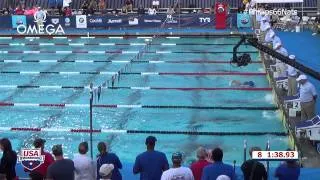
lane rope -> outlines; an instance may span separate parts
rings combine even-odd
[[[81,50],[57,51],[51,51],[47,50],[39,51],[28,51],[14,50],[10,50],[8,51],[0,51],[0,54],[114,54],[112,53],[119,54],[136,54],[140,52],[138,51],[97,51],[91,50],[93,51]],[[186,54],[190,53],[195,54],[204,54],[208,53],[210,54],[229,53],[234,53],[231,51],[149,51],[143,53],[150,54],[182,54],[180,53]],[[237,53],[258,53],[258,51],[246,51],[240,52],[240,51]]]
[[[77,72],[73,72],[47,71],[0,71],[0,74],[52,74],[69,75],[90,74],[112,75],[118,74],[125,75],[140,75],[144,76],[148,75],[166,75],[187,76],[214,76],[229,75],[250,76],[264,76],[267,74],[264,72],[129,72],[101,71],[100,72],[94,71]]]
[[[143,90],[171,90],[192,91],[219,91],[223,90],[242,91],[272,91],[272,88],[252,88],[248,87],[232,88],[224,87],[226,88],[214,87],[146,87],[148,86],[144,87],[126,86],[128,87],[123,86],[120,86],[116,87],[102,87],[102,89],[122,89]],[[27,88],[36,89],[90,89],[90,87],[88,86],[64,86],[54,85],[50,86],[44,85],[46,86],[34,85],[0,85],[0,88],[5,89],[29,89]]]
[[[5,132],[11,131],[26,132],[61,132],[82,133],[88,133],[93,132],[91,133],[113,134],[166,134],[187,135],[197,135],[218,136],[241,136],[245,135],[250,136],[260,136],[267,135],[282,136],[286,136],[289,134],[285,132],[265,131],[267,132],[220,132],[198,131],[172,131],[164,130],[166,131],[158,130],[135,130],[113,129],[92,129],[94,130],[86,129],[80,129],[60,127],[58,128],[44,128],[22,127],[0,127],[0,131]]]
[[[256,106],[252,107],[248,106],[249,107],[243,106],[234,106],[236,107],[228,106],[230,107],[222,106],[199,106],[177,105],[137,105],[115,104],[94,104],[93,107],[98,108],[139,108],[160,109],[206,109],[227,110],[256,110],[258,111],[263,110],[270,111],[274,111],[278,109],[278,107],[270,106],[260,107]],[[0,106],[3,107],[7,107],[11,106],[18,107],[67,107],[75,107],[79,108],[84,107],[89,107],[89,104],[79,104],[49,103],[22,103],[4,102],[0,102]]]
[[[131,61],[127,60],[25,60],[13,59],[11,60],[7,59],[3,59],[5,60],[0,60],[0,62],[5,63],[128,63]],[[130,63],[134,63],[138,64],[141,63],[158,64],[162,63],[175,64],[184,64],[188,63],[197,64],[230,64],[230,61],[226,61],[220,60],[221,61],[211,60],[213,61],[207,60],[188,60],[190,61],[169,60],[161,61],[163,60],[156,61],[148,60],[142,61],[144,60],[140,60],[138,61],[133,61]],[[258,64],[262,63],[262,61],[253,61],[250,63]]]

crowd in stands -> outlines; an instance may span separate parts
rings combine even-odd
[[[180,152],[173,153],[171,157],[172,167],[170,168],[166,155],[162,152],[155,150],[157,138],[153,136],[148,136],[145,141],[146,151],[137,156],[134,164],[133,171],[134,174],[140,174],[140,180],[236,180],[235,170],[233,166],[223,163],[223,150],[219,148],[211,150],[207,150],[203,147],[199,147],[196,152],[197,160],[192,163],[190,167],[183,167],[183,154]],[[48,152],[44,151],[45,143],[44,139],[39,138],[34,140],[33,147],[41,149],[41,155],[45,156],[44,163],[32,171],[25,169],[31,179],[36,180],[48,179],[53,180],[93,180],[97,179],[104,180],[121,180],[122,176],[119,170],[123,167],[122,163],[117,155],[108,151],[108,145],[104,142],[100,142],[97,146],[99,153],[96,158],[96,162],[86,154],[89,150],[87,142],[81,142],[78,147],[79,154],[75,155],[73,160],[64,158],[63,154],[62,145],[54,145],[52,148],[52,155]],[[13,180],[17,179],[17,175],[15,169],[17,161],[17,154],[12,148],[11,142],[6,138],[0,139],[0,149],[3,153],[0,164],[0,180]],[[251,159],[244,162],[241,167],[245,180],[267,180],[267,172],[265,167],[261,162]],[[295,160],[288,160],[281,163],[277,169],[275,176],[282,180],[290,179],[291,180],[298,180],[300,173],[300,168]],[[250,151],[250,156],[255,151],[260,151],[260,147],[252,147]]]
[[[178,4],[175,4],[165,9],[160,10],[159,5],[160,1],[153,1],[151,7],[145,7],[141,4],[134,8],[134,4],[133,0],[126,0],[123,5],[122,9],[106,9],[108,0],[86,0],[81,4],[80,9],[76,10],[71,10],[70,6],[72,2],[71,0],[66,3],[61,0],[55,1],[57,0],[49,0],[48,7],[47,9],[42,8],[46,12],[50,15],[62,15],[66,16],[83,14],[90,15],[97,14],[95,13],[102,14],[109,13],[118,15],[119,14],[124,14],[133,13],[154,15],[160,12],[165,13],[172,15],[176,13],[181,13],[181,10]],[[7,14],[24,15],[33,15],[37,10],[41,8],[41,7],[37,5],[30,6],[23,1],[22,1],[15,7],[10,7],[0,10],[0,14],[9,15]],[[207,8],[196,8],[192,4],[186,12],[189,13],[207,13],[214,14],[215,10],[214,6]]]

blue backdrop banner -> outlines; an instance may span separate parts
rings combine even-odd
[[[158,15],[112,15],[90,16],[85,16],[87,23],[87,28],[104,28],[108,29],[119,28],[159,28],[161,27],[166,28],[189,27],[201,27],[214,28],[215,22],[215,16],[211,14],[188,14],[168,16],[165,14],[160,14]],[[14,15],[12,16],[0,16],[0,28],[16,28],[20,24],[24,24],[27,26],[31,26],[35,25],[35,21],[33,16],[23,16]],[[61,25],[64,28],[76,28],[76,17],[74,16],[67,17],[59,16],[47,16],[46,20],[43,25],[51,24],[55,26]],[[230,22],[230,17],[234,15],[230,15],[228,22]]]
[[[12,28],[17,28],[17,26],[23,24],[23,25],[27,25],[27,21],[26,16],[22,15],[13,15],[11,19],[12,19],[11,22]],[[3,22],[2,18],[3,19],[2,17],[1,19],[1,23],[6,23],[4,22]]]

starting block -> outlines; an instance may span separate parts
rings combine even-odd
[[[288,108],[289,113],[289,117],[296,117],[298,111],[299,113],[301,110],[300,100],[298,96],[287,96],[286,98],[285,96],[284,103],[287,110]]]
[[[276,87],[280,89],[286,89],[287,91],[288,87],[288,77],[278,77],[274,77],[276,82]],[[278,76],[278,73],[276,72],[273,73],[276,74]]]

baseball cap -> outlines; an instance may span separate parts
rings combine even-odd
[[[303,74],[299,76],[296,80],[298,81],[303,80],[307,80],[307,76]]]
[[[36,138],[33,143],[34,147],[39,148],[41,146],[45,144],[46,140],[45,140],[41,138]]]
[[[107,176],[113,171],[114,167],[114,165],[112,164],[104,164],[100,167],[99,171],[99,175],[102,176]]]
[[[289,55],[289,59],[294,60],[295,59],[295,55]]]
[[[148,136],[146,139],[145,143],[148,144],[155,144],[156,140],[157,141],[156,137],[152,136]]]
[[[176,152],[172,154],[172,160],[175,161],[181,161],[182,159],[182,153],[178,152]]]
[[[222,175],[218,176],[216,180],[230,180],[230,177],[226,175]]]

